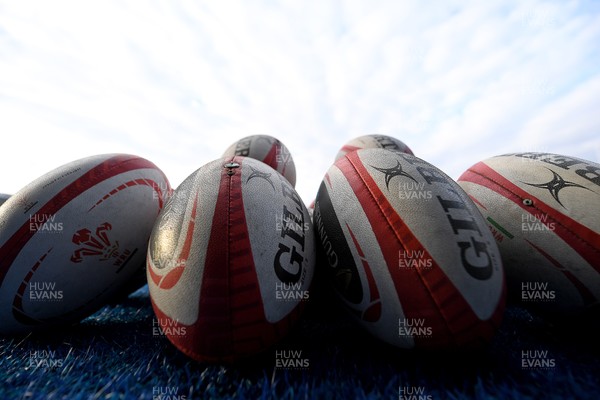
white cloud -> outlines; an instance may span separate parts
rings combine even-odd
[[[188,1],[179,3],[105,1],[93,5],[76,2],[11,2],[0,5],[0,134],[3,140],[2,177],[0,191],[11,193],[55,166],[93,153],[122,151],[142,155],[163,168],[175,186],[201,165],[219,156],[228,145],[243,136],[262,133],[277,136],[290,148],[297,166],[299,192],[307,203],[313,199],[320,181],[341,145],[353,137],[374,132],[398,136],[418,154],[456,177],[475,161],[516,148],[531,147],[599,160],[600,139],[596,133],[600,125],[594,105],[600,104],[598,81],[600,38],[600,8],[589,2],[547,2],[534,0],[525,2],[406,2],[302,2],[265,3]]]

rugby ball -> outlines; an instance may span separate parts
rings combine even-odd
[[[267,135],[253,135],[240,139],[227,148],[222,157],[244,156],[258,160],[268,165],[284,176],[291,184],[294,188],[296,181],[296,171],[294,162],[290,152],[286,146],[281,141],[274,137]]]
[[[397,151],[413,155],[412,150],[403,142],[393,137],[386,135],[371,134],[371,135],[360,136],[349,141],[340,149],[335,158],[336,161],[348,153],[359,149],[374,148],[379,148]]]
[[[155,221],[170,191],[169,182],[163,173],[150,161],[136,156],[123,154],[109,154],[89,157],[69,163],[40,177],[10,197],[0,208],[0,329],[0,333],[19,333],[51,325],[73,323],[94,312],[129,283],[139,270],[143,271],[148,240]]]
[[[479,207],[500,248],[506,272],[510,299],[557,316],[580,314],[592,308],[598,308],[600,297],[600,164],[568,156],[546,153],[527,152],[502,155],[484,160],[470,167],[459,179],[459,183]]]
[[[336,162],[325,175],[316,198],[313,220],[319,248],[318,268],[324,268],[328,283],[346,310],[375,337],[399,348],[438,348],[475,347],[488,342],[500,324],[504,306],[505,288],[502,264],[496,243],[475,205],[455,182],[434,166],[412,155],[380,149],[362,149],[347,154]]]
[[[271,167],[252,158],[236,156],[216,160],[203,166],[182,182],[159,216],[150,239],[147,258],[147,275],[151,300],[158,322],[167,338],[182,352],[198,361],[215,362],[229,362],[261,352],[286,335],[297,320],[308,299],[316,258],[312,224],[305,205],[291,184]]]

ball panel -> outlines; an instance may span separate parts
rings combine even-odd
[[[584,160],[544,153],[526,153],[500,156],[483,161],[470,168],[459,178],[459,182],[475,200],[484,215],[500,247],[509,277],[509,288],[513,298],[529,302],[527,292],[520,287],[534,281],[543,283],[557,295],[552,301],[542,302],[533,300],[530,304],[544,309],[567,313],[583,309],[597,303],[600,293],[600,239],[598,232],[600,218],[594,213],[589,213],[589,204],[600,204],[591,171],[596,171],[594,164]]]
[[[414,346],[413,338],[409,336],[398,337],[398,318],[404,318],[404,312],[395,292],[394,284],[381,248],[389,245],[387,241],[379,242],[357,196],[347,179],[337,165],[330,168],[320,188],[315,205],[315,224],[329,262],[328,269],[329,277],[346,308],[365,328],[385,341],[407,348]],[[387,301],[382,302],[382,293]]]
[[[235,157],[241,166],[242,189],[245,218],[250,234],[250,241],[260,286],[261,295],[264,300],[265,314],[268,321],[274,323],[285,317],[297,304],[297,298],[307,294],[314,269],[309,267],[315,260],[315,248],[311,221],[304,203],[288,181],[274,171],[265,169],[253,159]]]
[[[265,318],[252,254],[243,202],[241,174],[239,170],[229,176],[225,168],[221,168],[219,172],[221,176],[219,191],[206,258],[203,283],[200,292],[199,321],[191,330],[198,330],[200,340],[191,344],[199,354],[217,354],[229,356],[237,353],[236,345],[239,340],[239,326],[245,324],[257,330],[251,332],[249,338],[260,337]],[[246,302],[240,301],[242,297]]]
[[[193,260],[195,264],[186,264],[186,269],[200,271],[200,281],[187,276],[184,277],[200,284],[198,288],[192,288],[191,298],[179,297],[171,298],[160,296],[160,290],[151,292],[156,313],[160,318],[173,319],[173,314],[164,313],[163,308],[170,308],[179,316],[183,314],[195,317],[186,321],[175,319],[175,323],[186,327],[186,334],[181,336],[167,335],[174,344],[187,354],[199,360],[227,358],[232,357],[238,352],[237,345],[240,326],[260,325],[264,319],[263,308],[253,263],[252,252],[248,237],[242,197],[241,177],[239,172],[229,175],[227,169],[223,167],[225,160],[218,160],[202,168],[194,177],[218,183],[216,187],[217,194],[211,219],[199,219],[199,225],[204,225],[208,240],[203,248],[194,243],[194,248],[201,253],[205,253],[205,257]],[[195,190],[194,205],[198,202],[198,196],[206,186],[198,185]],[[197,238],[198,230],[192,238]]]
[[[513,298],[518,299],[521,295],[522,284],[526,282],[548,282],[548,290],[556,290],[562,287],[561,303],[570,303],[583,305],[579,291],[583,294],[590,291],[583,285],[582,281],[591,282],[597,281],[598,277],[589,276],[583,279],[580,274],[590,274],[592,270],[580,268],[587,262],[573,249],[565,245],[564,241],[545,227],[554,226],[554,222],[547,220],[543,222],[534,218],[531,222],[524,223],[539,228],[535,230],[522,232],[522,220],[530,215],[520,207],[521,202],[509,202],[507,198],[484,186],[477,185],[467,180],[460,180],[460,184],[472,197],[487,217],[486,221],[500,248],[505,269],[508,275],[507,286]],[[557,260],[565,258],[571,261],[568,268],[560,264]],[[492,215],[487,212],[488,208],[492,210],[501,208],[503,212]],[[569,270],[573,268],[578,272],[576,276]],[[524,242],[514,237],[523,236]],[[520,278],[514,280],[516,272]]]
[[[557,269],[550,270],[558,277],[552,277],[547,268],[545,268],[545,274],[537,278],[546,280],[550,283],[550,287],[561,287],[561,301],[570,304],[577,304],[577,306],[590,307],[598,303],[598,301],[591,289],[600,287],[600,283],[597,275],[589,273],[591,279],[587,280],[581,280],[571,271],[592,272],[581,268],[575,267],[570,270],[565,270],[565,268],[556,258],[551,255],[540,246],[537,246],[531,242],[527,241],[530,246],[536,249],[538,253],[544,257],[549,264],[545,263],[540,263],[540,269],[545,267],[545,265],[551,265]],[[554,281],[560,279],[562,282],[554,284]],[[562,276],[557,274],[558,270],[562,272]],[[569,281],[570,285],[566,285],[565,279]],[[548,246],[548,241],[543,244]],[[578,255],[572,255],[574,259]]]
[[[3,205],[0,215],[3,221],[0,245],[0,259],[3,263],[0,267],[0,288],[7,272],[20,250],[36,233],[36,229],[30,229],[31,216],[38,219],[49,218],[71,201],[80,196],[89,189],[107,179],[122,172],[137,168],[136,163],[141,160],[139,167],[155,167],[149,161],[126,155],[98,156],[87,159],[79,160],[71,164],[57,168],[32,182],[14,195]]]
[[[66,267],[53,269],[41,268],[33,281],[49,279],[56,281],[60,280],[66,287],[64,291],[65,301],[77,302],[91,295],[94,291],[82,291],[79,282],[83,273],[93,283],[88,289],[111,284],[115,277],[106,273],[108,266],[113,265],[118,276],[122,276],[123,269],[130,268],[129,263],[141,263],[144,256],[137,254],[140,243],[145,239],[126,236],[124,232],[131,230],[130,223],[134,222],[141,232],[150,232],[155,218],[158,213],[162,199],[158,196],[155,204],[151,207],[131,201],[128,207],[121,206],[134,198],[151,199],[157,192],[150,186],[135,185],[117,191],[107,199],[89,207],[112,187],[116,189],[123,180],[130,181],[139,174],[136,171],[105,180],[102,186],[93,187],[86,191],[86,196],[81,196],[76,201],[81,203],[81,213],[77,213],[77,218],[72,218],[74,202],[60,209],[52,215],[40,213],[29,216],[29,228],[36,234],[23,246],[19,255],[15,260],[16,265],[22,262],[31,264],[31,255],[37,253],[39,246],[46,243],[54,249],[45,261],[60,264],[64,260],[69,260],[68,274],[64,273]],[[101,260],[103,265],[90,265],[89,259]],[[68,294],[72,291],[77,295],[72,300]],[[57,240],[64,240],[64,245],[55,245]],[[150,176],[152,171],[144,171],[145,176]],[[52,309],[53,304],[47,304],[46,310]]]
[[[467,276],[457,255],[459,247],[445,249],[446,257],[438,262],[428,251],[442,245],[438,241],[427,237],[422,242],[414,233],[424,225],[410,225],[406,220],[411,214],[406,211],[398,211],[398,205],[393,203],[396,197],[385,193],[386,182],[376,182],[371,172],[367,170],[371,162],[387,156],[394,158],[402,158],[392,153],[377,151],[360,151],[346,156],[350,163],[340,162],[336,163],[343,171],[357,193],[364,184],[370,192],[370,199],[366,196],[359,196],[379,242],[387,244],[382,249],[407,318],[413,320],[424,319],[436,334],[429,338],[414,338],[418,346],[435,346],[442,345],[450,339],[458,344],[470,342],[479,336],[488,337],[496,327],[492,326],[486,329],[480,321],[499,317],[498,304],[502,295],[502,276],[500,268],[500,281],[492,280],[491,294],[481,280],[470,277],[458,281],[455,275]],[[409,251],[425,259],[432,260],[431,268],[399,268],[399,253]],[[417,216],[432,215],[434,203],[420,204],[423,211],[412,214]],[[462,266],[458,271],[447,268],[448,264]],[[452,234],[449,227],[443,232],[447,236]],[[460,285],[466,280],[471,285]],[[390,240],[391,235],[396,240]]]
[[[488,341],[499,326],[504,306],[504,279],[497,247],[476,207],[456,183],[431,165],[410,155],[379,149],[362,149],[344,156],[330,168],[323,181],[315,203],[314,219],[321,244],[320,254],[332,266],[344,256],[346,273],[331,277],[348,304],[362,306],[361,312],[355,314],[363,325],[380,339],[400,347],[436,347],[477,345]],[[407,180],[420,185],[407,191],[426,190],[431,193],[426,199],[401,196],[400,182]],[[370,304],[361,305],[364,300],[375,295],[381,298],[381,309],[373,308],[367,314]],[[427,268],[411,265],[402,267],[408,261],[428,261]],[[427,328],[429,334],[425,335],[413,323]],[[453,239],[441,241],[440,236]]]
[[[261,351],[283,336],[297,319],[302,306],[296,301],[284,304],[277,312],[283,309],[286,313],[270,320],[265,312],[274,301],[272,287],[263,288],[264,274],[274,275],[274,250],[268,249],[273,253],[270,258],[265,256],[265,244],[272,248],[281,235],[276,232],[272,217],[272,209],[281,209],[284,198],[282,186],[294,192],[291,198],[297,197],[291,186],[270,167],[252,158],[235,156],[214,161],[200,168],[190,180],[213,182],[210,186],[199,184],[181,196],[186,202],[189,196],[198,196],[198,211],[193,236],[192,253],[205,254],[201,257],[189,258],[184,271],[191,270],[190,275],[182,274],[180,281],[194,281],[189,290],[196,291],[191,298],[182,297],[179,290],[175,293],[168,293],[153,282],[150,293],[160,325],[186,327],[186,333],[182,335],[167,335],[170,341],[187,355],[201,361],[231,361]],[[150,249],[154,249],[158,243],[178,240],[163,229],[155,229],[152,235]],[[203,214],[203,190],[216,193],[208,207],[213,209],[211,214]],[[155,255],[149,250],[148,274],[153,275]],[[279,188],[279,192],[272,195],[265,195],[265,184],[268,189]],[[182,314],[195,316],[190,322],[179,319]],[[205,243],[198,240],[198,234],[206,238]],[[173,245],[163,244],[164,249],[172,249]],[[307,265],[312,270],[315,257]],[[179,197],[179,187],[174,194],[175,198]],[[156,225],[161,225],[162,213]],[[185,215],[184,224],[190,218]],[[181,185],[186,189],[192,185]],[[190,298],[195,304],[190,306]]]
[[[528,193],[535,196],[544,203],[584,225],[596,232],[600,232],[600,216],[594,213],[588,213],[587,204],[598,204],[600,200],[600,164],[576,158],[546,153],[517,153],[489,158],[483,162],[489,167],[502,174],[505,178],[518,187]]]
[[[209,240],[213,232],[214,222],[225,217],[214,214],[219,200],[219,189],[221,185],[221,173],[224,163],[220,160],[216,160],[197,170],[182,182],[163,209],[157,220],[149,242],[147,262],[147,270],[150,295],[168,317],[190,326],[197,321],[199,313],[198,309],[200,293],[198,288],[202,287]],[[185,308],[179,305],[186,304]]]
[[[546,203],[541,199],[524,190],[486,164],[478,163],[459,178],[460,180],[474,183],[481,186],[488,187],[505,199],[519,206],[522,211],[512,217],[513,225],[517,221],[517,226],[522,225],[522,215],[529,214],[545,225],[552,224],[552,229],[544,230],[535,233],[549,236],[555,234],[577,251],[592,266],[596,263],[595,269],[600,273],[600,265],[597,261],[600,254],[600,235],[591,229]],[[531,205],[526,204],[526,200],[533,201]],[[513,229],[517,233],[520,229]],[[595,221],[593,217],[590,221]]]
[[[321,253],[321,258],[325,261],[334,276],[332,280],[333,288],[342,294],[342,298],[349,303],[351,308],[362,303],[365,296],[356,261],[349,244],[348,235],[342,228],[341,222],[348,219],[344,212],[351,209],[356,209],[356,200],[337,194],[337,190],[345,190],[341,183],[332,184],[331,177],[335,172],[330,169],[327,173],[325,178],[321,184],[316,198],[313,217],[315,226],[315,232],[320,241],[319,249]],[[348,207],[333,205],[333,199],[343,199],[349,201]]]
[[[376,204],[389,206],[386,218],[388,225],[394,216],[402,216],[395,230],[402,245],[405,257],[429,260],[440,268],[451,283],[462,294],[478,317],[484,320],[489,318],[496,310],[504,287],[501,260],[494,240],[476,207],[458,185],[435,167],[413,156],[381,150],[371,149],[352,153],[346,156],[368,188]],[[397,266],[400,254],[396,252],[394,261]],[[437,268],[417,268],[424,271],[433,270]]]
[[[0,257],[2,261],[0,269],[0,314],[4,322],[2,330],[13,332],[30,330],[38,326],[76,321],[94,311],[121,289],[143,264],[147,242],[154,221],[170,188],[164,174],[148,161],[134,156],[124,155],[104,155],[78,160],[45,174],[18,192],[0,213],[4,222],[0,228]]]

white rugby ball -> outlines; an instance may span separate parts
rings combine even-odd
[[[443,348],[476,346],[488,342],[500,323],[504,305],[504,276],[498,248],[481,215],[474,204],[455,182],[434,166],[412,155],[380,149],[363,149],[346,154],[328,170],[317,195],[313,220],[319,248],[318,268],[324,268],[329,281],[345,308],[365,328],[376,337],[399,348]]]
[[[136,156],[121,154],[108,154],[90,157],[71,162],[40,177],[9,198],[0,208],[0,322],[0,333],[19,333],[47,326],[75,322],[97,310],[122,289],[139,270],[143,271],[148,239],[157,216],[171,190],[167,178],[152,162]]]
[[[227,148],[222,157],[244,156],[258,160],[268,165],[284,176],[291,184],[294,188],[296,181],[296,171],[294,162],[290,152],[286,146],[279,140],[273,136],[265,135],[253,135],[240,139]]]
[[[271,167],[252,158],[236,156],[216,160],[205,165],[192,174],[178,187],[160,215],[150,238],[147,260],[147,274],[151,301],[159,323],[168,339],[182,352],[198,361],[231,362],[266,349],[286,334],[297,320],[308,298],[316,257],[312,226],[307,209],[292,185]]]
[[[358,137],[353,139],[348,142],[340,149],[335,158],[336,161],[348,153],[356,150],[370,148],[379,148],[397,151],[413,155],[412,150],[403,142],[396,138],[387,135],[373,134]]]
[[[500,248],[506,271],[510,298],[537,309],[558,316],[580,314],[592,308],[598,309],[600,297],[600,164],[568,156],[546,153],[527,152],[502,155],[484,160],[470,167],[459,179],[459,183],[479,207]]]

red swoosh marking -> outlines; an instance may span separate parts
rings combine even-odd
[[[376,284],[369,264],[365,257],[364,253],[353,232],[347,223],[346,224],[352,239],[361,259],[366,275],[369,288],[370,298],[370,303],[367,309],[362,313],[361,318],[369,322],[377,322],[381,316],[382,307],[379,292]]]
[[[461,175],[460,180],[474,183],[488,188],[511,201],[543,222],[547,216],[555,222],[555,233],[586,260],[600,274],[600,234],[597,233],[566,215],[561,213],[531,194],[520,188],[509,180],[484,163],[479,162]],[[522,200],[527,198],[534,200],[533,206],[525,206]]]
[[[175,267],[166,274],[164,276],[158,275],[150,265],[150,260],[147,261],[150,274],[152,281],[160,288],[168,290],[174,287],[181,277],[186,266],[187,260],[190,254],[194,231],[198,200],[198,193],[196,193],[192,210],[188,224],[185,241],[181,251],[177,260],[177,266]]]
[[[374,232],[393,280],[398,298],[406,317],[412,319],[424,319],[434,333],[431,338],[414,338],[416,344],[422,346],[447,345],[449,338],[456,345],[467,344],[482,338],[487,339],[492,336],[502,317],[505,292],[503,291],[499,304],[489,321],[481,321],[473,312],[470,306],[429,253],[425,247],[415,236],[395,210],[362,163],[356,151],[346,155],[344,160],[335,163],[342,171],[359,200]],[[405,249],[422,252],[425,257],[432,260],[432,268],[423,269],[417,268],[399,268],[399,252]]]

